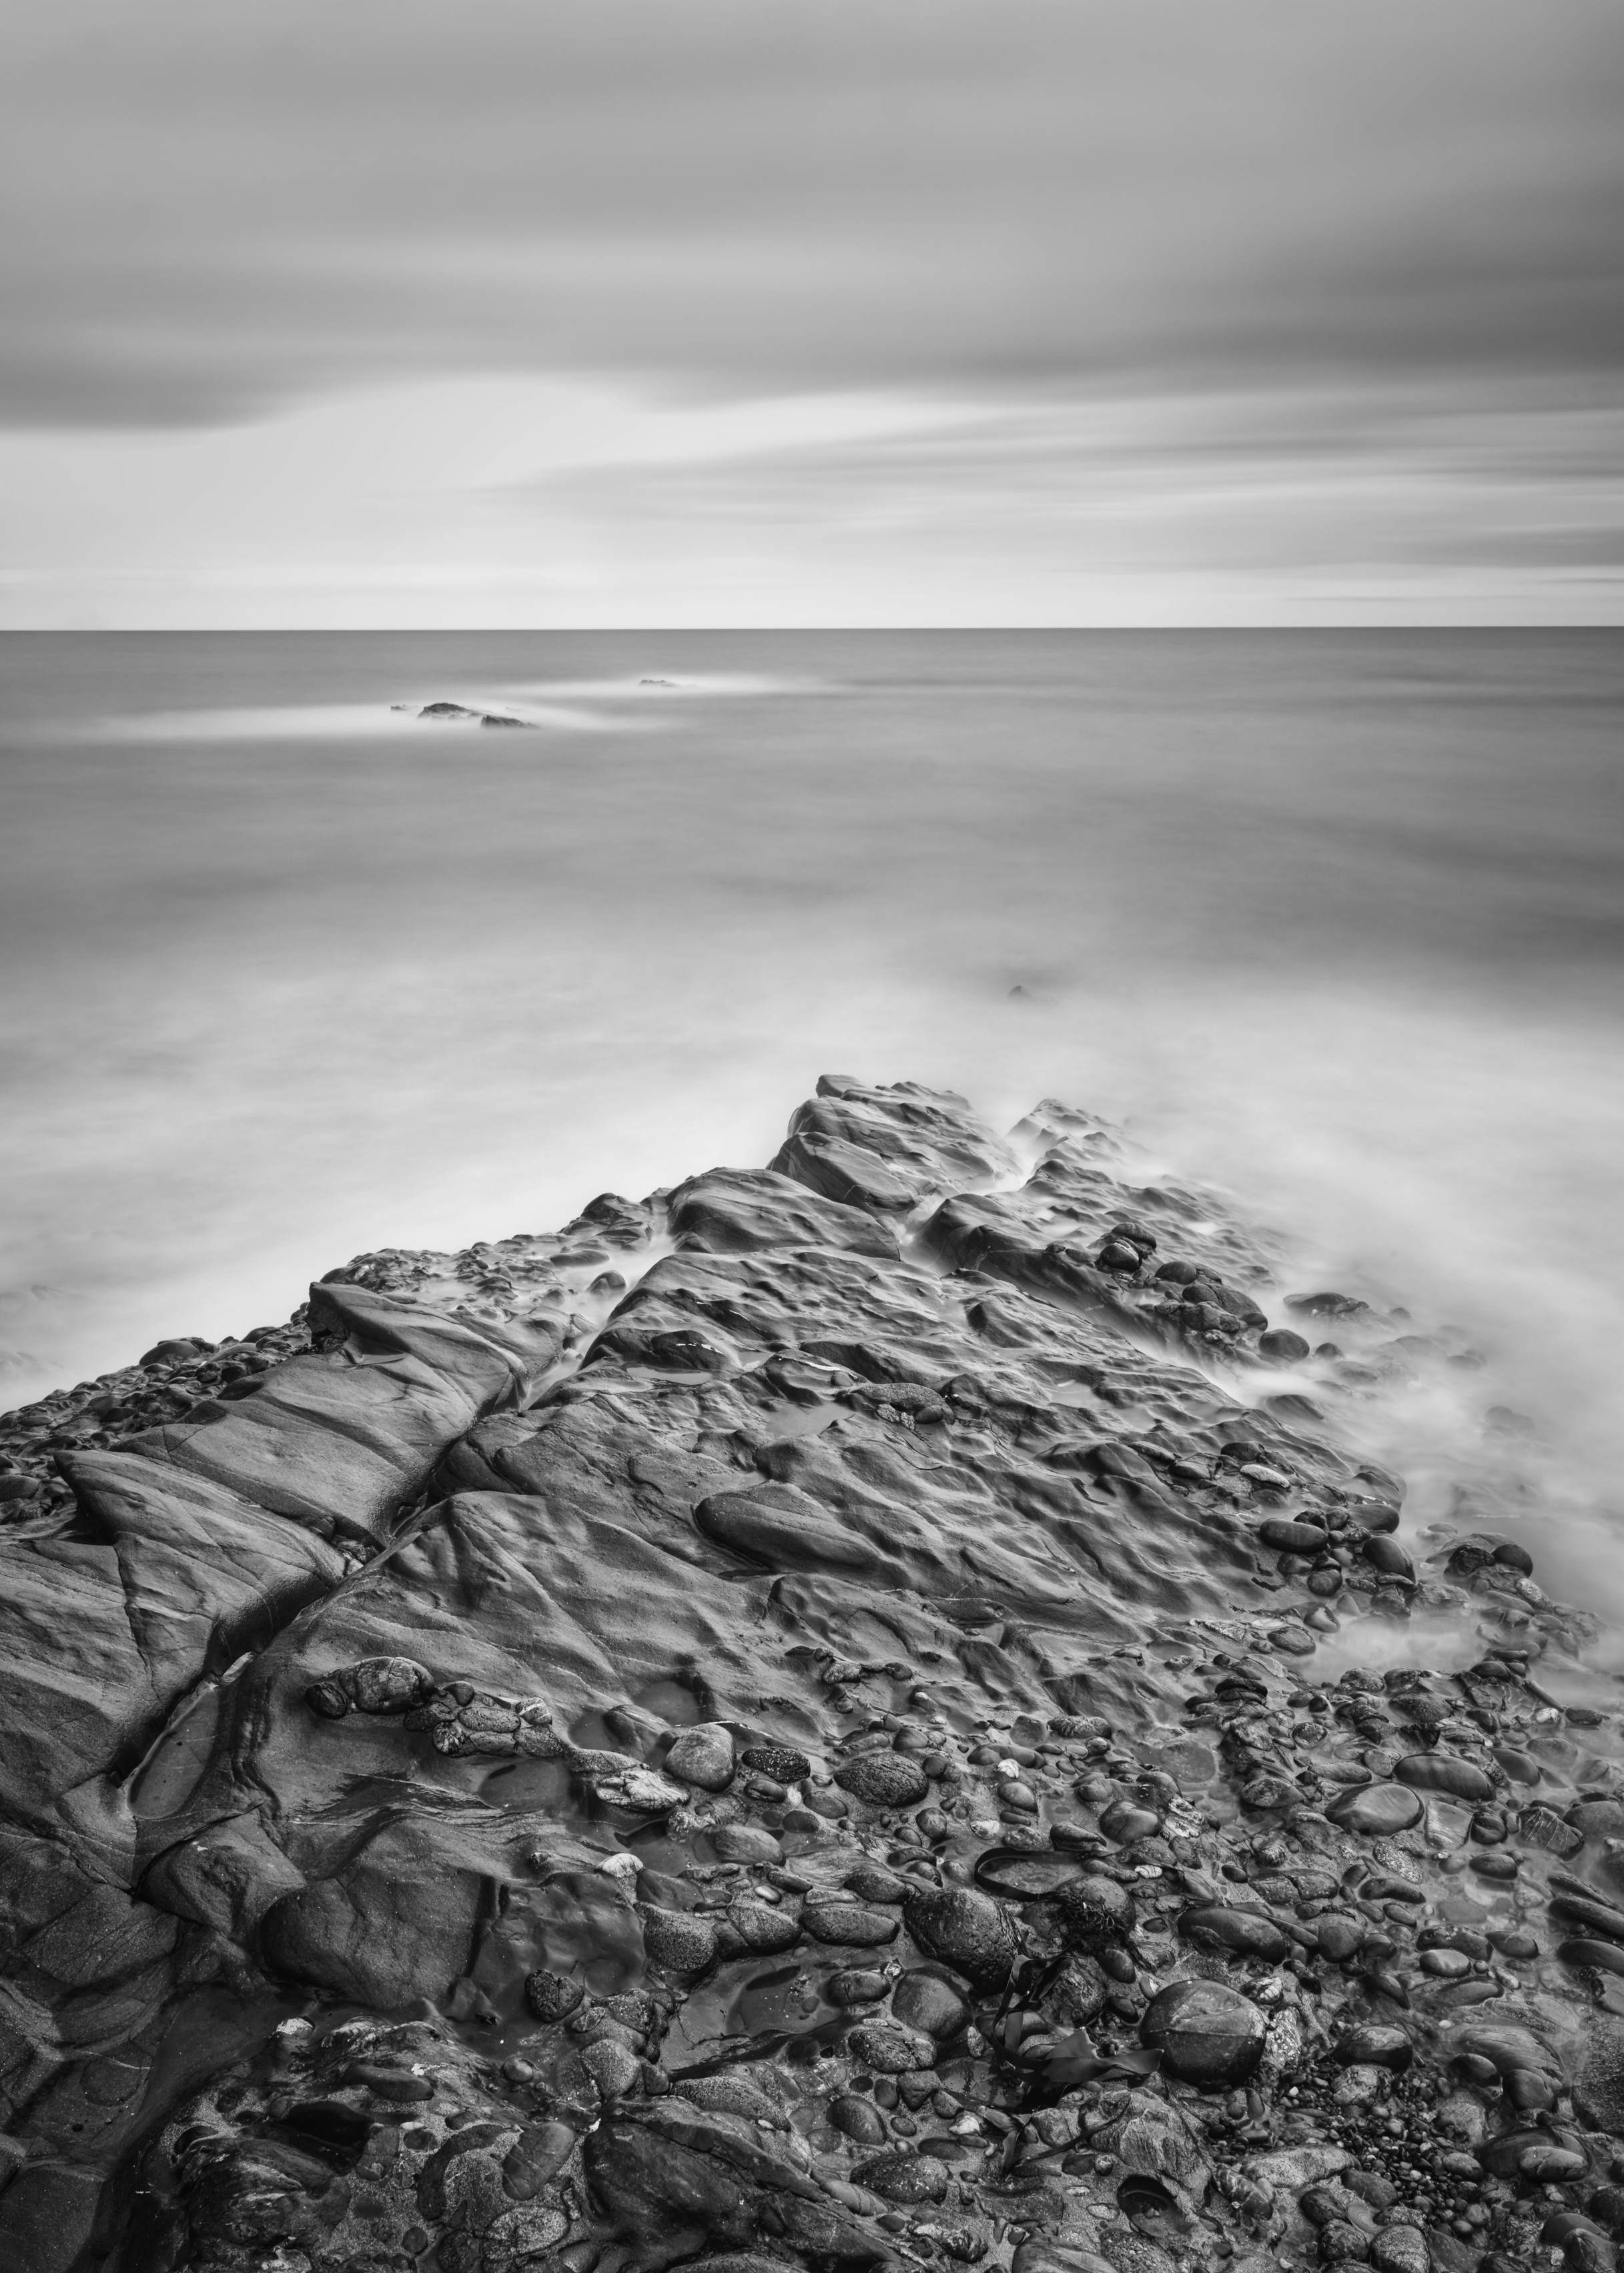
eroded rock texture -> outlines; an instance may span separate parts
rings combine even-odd
[[[1400,1481],[1360,1459],[1350,1416],[1420,1345],[1360,1302],[1280,1287],[1270,1251],[1204,1195],[1134,1181],[1109,1129],[1051,1103],[1000,1139],[955,1098],[825,1077],[767,1170],[715,1169],[639,1205],[606,1195],[565,1230],[444,1257],[387,1253],[332,1274],[294,1323],[216,1349],[187,1341],[0,1423],[0,2265],[17,2273],[835,2273],[944,2262],[1064,2273],[1367,2261],[1388,2273],[1552,2261],[1606,2269],[1624,2220],[1624,1824],[1613,1719],[1547,1688],[1586,1637],[1503,1537],[1407,1538]],[[1447,1676],[1357,1644],[1419,1616],[1448,1641]]]

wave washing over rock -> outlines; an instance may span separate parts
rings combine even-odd
[[[11,2273],[850,2273],[947,2262],[1040,2273],[1148,2273],[1368,2261],[1385,2273],[1612,2267],[1624,2202],[1624,1814],[1614,1717],[1553,1700],[1588,1624],[1544,1596],[1519,1546],[1457,1534],[1417,1568],[1398,1538],[1402,1483],[1359,1458],[1348,1418],[1390,1323],[1338,1294],[1285,1294],[1265,1243],[1186,1190],[1135,1183],[1109,1129],[1051,1103],[1000,1140],[955,1096],[825,1077],[766,1171],[715,1170],[639,1204],[605,1195],[566,1229],[445,1255],[380,1253],[329,1275],[292,1324],[221,1347],[166,1342],[132,1369],[4,1418],[0,1619],[1,2263]],[[1417,1610],[1474,1639],[1454,1672],[1368,1669]],[[1326,1387],[1241,1399],[1240,1381],[1313,1356]]]

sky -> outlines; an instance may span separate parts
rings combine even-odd
[[[0,627],[1624,622],[1624,9],[1609,0],[59,0],[0,18]]]

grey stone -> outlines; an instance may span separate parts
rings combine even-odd
[[[662,1764],[664,1773],[687,1784],[714,1792],[722,1790],[733,1781],[735,1771],[733,1740],[730,1731],[719,1722],[707,1722],[684,1728],[668,1751]]]

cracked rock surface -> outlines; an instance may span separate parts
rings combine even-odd
[[[1624,2220],[1624,1812],[1616,1715],[1579,1702],[1588,1621],[1544,1595],[1525,1549],[1492,1531],[1410,1535],[1402,1481],[1360,1455],[1359,1412],[1405,1369],[1471,1360],[1350,1294],[1289,1287],[1274,1247],[1203,1193],[1143,1176],[1102,1123],[1049,1101],[1000,1137],[954,1096],[825,1076],[766,1169],[716,1168],[639,1204],[603,1195],[572,1226],[445,1256],[387,1251],[330,1273],[292,1323],[214,1347],[188,1339],[0,1422],[0,2268],[30,2273],[841,2273],[941,2263],[1080,2273],[1371,2263],[1383,2273],[1611,2272]]]

